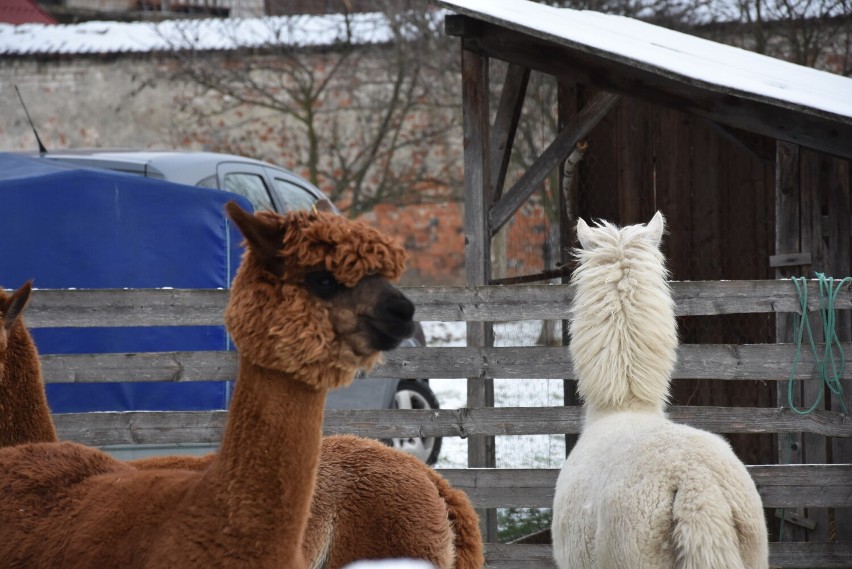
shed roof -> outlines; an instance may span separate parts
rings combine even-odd
[[[454,29],[448,23],[448,31],[463,36],[466,48],[557,75],[579,71],[592,85],[685,110],[725,124],[841,155],[852,156],[852,79],[784,61],[624,17],[550,6],[524,0],[435,0],[436,3],[468,18]]]

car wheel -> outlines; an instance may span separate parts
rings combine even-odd
[[[436,396],[426,382],[415,380],[404,380],[399,382],[394,403],[394,408],[401,409],[440,409]],[[418,438],[395,438],[388,441],[389,445],[408,453],[412,454],[431,466],[436,463],[440,450],[442,438],[438,437],[420,437]]]

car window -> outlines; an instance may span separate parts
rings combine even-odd
[[[224,189],[242,195],[247,198],[252,205],[255,211],[274,211],[275,209],[263,178],[259,175],[246,173],[234,172],[224,174]]]
[[[205,178],[196,183],[196,187],[202,187],[215,189],[219,189],[218,180],[217,175],[213,175]]]
[[[298,185],[283,179],[273,177],[275,190],[280,202],[282,203],[285,211],[300,210],[309,210],[317,200],[315,196],[307,190]]]

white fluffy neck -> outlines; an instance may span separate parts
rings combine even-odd
[[[644,407],[661,411],[666,404],[670,379],[676,359],[677,338],[673,299],[666,279],[667,271],[657,242],[646,240],[634,225],[623,229],[606,224],[589,231],[585,236],[587,249],[576,252],[580,262],[572,278],[575,289],[572,311],[570,352],[578,380],[578,389],[586,404],[597,412]]]
[[[617,414],[627,413],[644,414],[660,417],[666,417],[663,405],[655,405],[634,399],[619,408],[607,407],[600,407],[589,403],[585,407],[584,423],[587,425],[597,421],[605,419]]]

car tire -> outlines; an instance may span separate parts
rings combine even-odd
[[[394,401],[394,408],[401,409],[440,409],[436,396],[427,383],[421,380],[404,380],[399,382]],[[385,441],[388,445],[418,457],[428,465],[433,466],[437,461],[441,446],[442,439],[438,437],[413,437],[411,438],[396,438]]]

